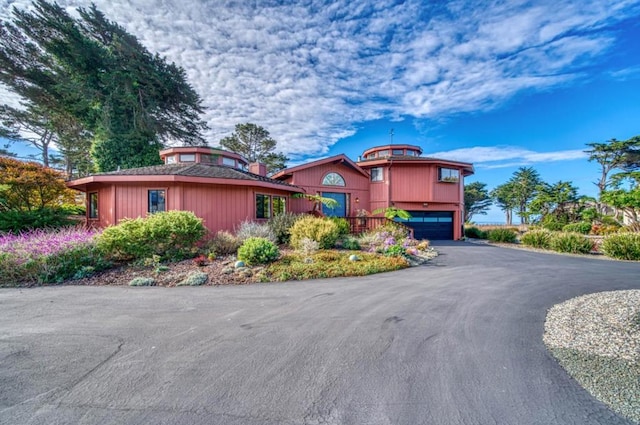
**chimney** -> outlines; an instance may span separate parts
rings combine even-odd
[[[254,163],[249,164],[249,172],[265,177],[267,176],[267,169],[265,163],[256,162]]]

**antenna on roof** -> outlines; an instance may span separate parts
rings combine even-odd
[[[394,129],[392,127],[389,132],[390,138],[390,144],[393,144]]]

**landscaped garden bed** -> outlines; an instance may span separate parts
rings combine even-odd
[[[437,254],[427,242],[410,239],[404,227],[391,224],[358,236],[348,235],[349,227],[345,220],[291,215],[276,216],[267,223],[245,222],[233,233],[222,231],[208,237],[202,222],[190,212],[171,211],[152,215],[144,219],[127,220],[101,231],[72,228],[49,231],[41,230],[14,235],[7,234],[0,237],[0,286],[28,286],[50,284],[157,286],[184,286],[221,285],[366,275],[399,269],[424,263]]]

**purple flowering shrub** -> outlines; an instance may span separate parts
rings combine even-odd
[[[105,261],[97,250],[95,242],[96,231],[79,228],[62,228],[53,230],[39,229],[15,234],[10,233],[0,234],[0,285],[10,285],[40,283],[58,283],[66,279],[84,277],[108,267],[109,263]]]

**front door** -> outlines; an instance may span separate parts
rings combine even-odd
[[[321,196],[327,198],[333,199],[338,202],[338,205],[333,208],[328,207],[323,204],[322,207],[322,212],[325,216],[340,217],[345,217],[347,212],[346,207],[346,193],[326,192],[322,192]]]

